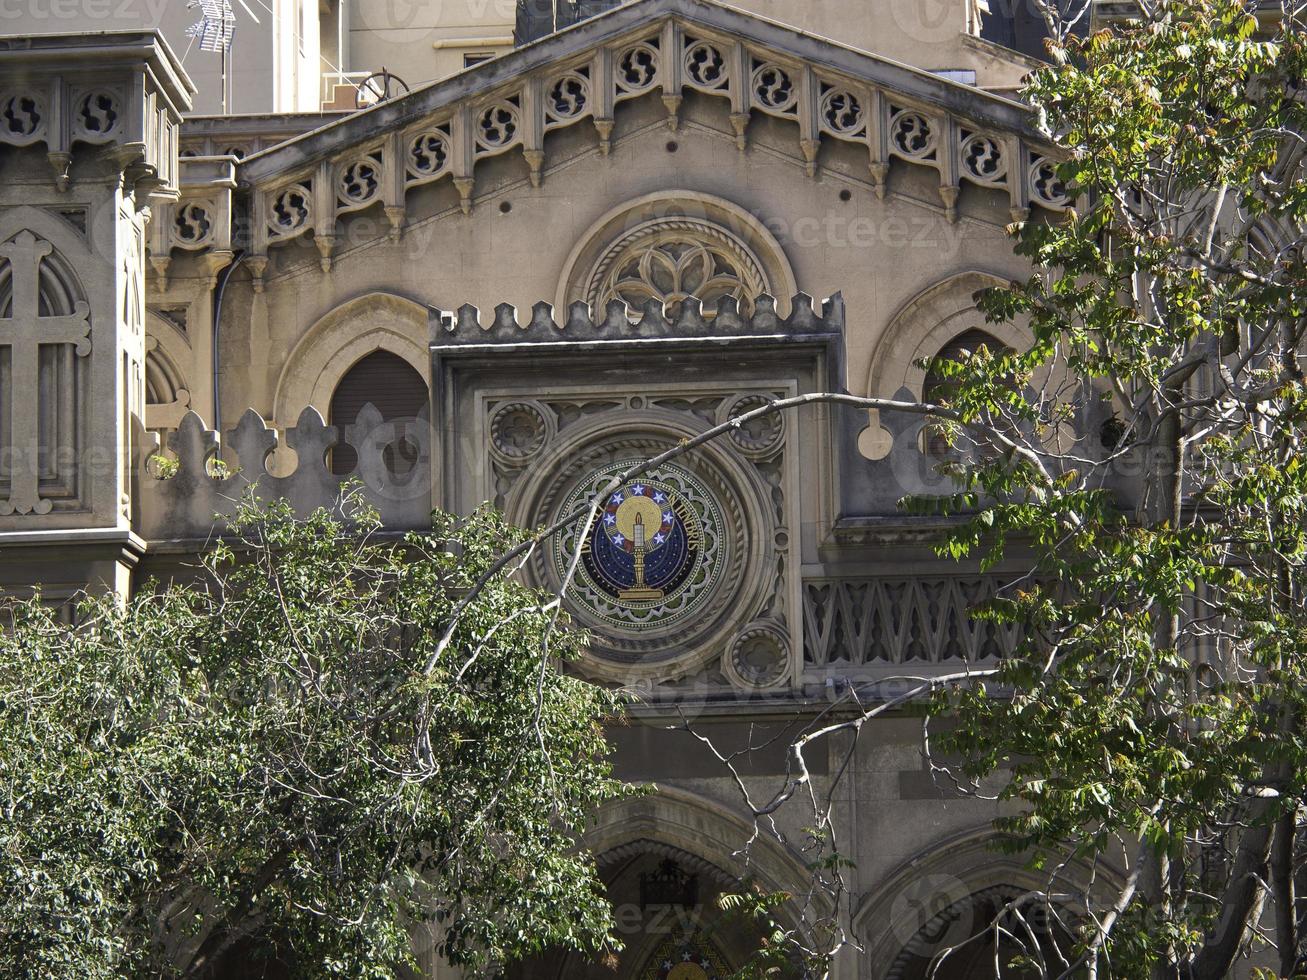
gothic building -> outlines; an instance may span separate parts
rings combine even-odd
[[[554,32],[489,3],[274,2],[257,26],[238,20],[230,65],[186,50],[185,25],[36,17],[0,23],[0,590],[22,593],[38,582],[51,602],[85,588],[127,591],[144,576],[168,575],[206,545],[245,486],[310,510],[357,477],[391,530],[422,529],[434,507],[461,513],[490,500],[522,525],[548,524],[610,474],[769,399],[822,391],[917,398],[932,386],[921,359],[978,344],[1020,344],[1017,329],[985,325],[972,306],[976,289],[1025,275],[1004,228],[1015,219],[1051,220],[1070,203],[1014,91],[1032,62],[989,38],[1017,36],[970,0],[830,0],[808,3],[632,0]],[[739,429],[625,487],[606,502],[567,604],[596,638],[579,670],[597,683],[632,687],[641,701],[612,733],[619,773],[657,790],[601,813],[585,837],[624,916],[626,948],[616,966],[548,956],[510,969],[518,977],[710,978],[738,966],[750,937],[713,925],[715,895],[734,884],[751,821],[736,783],[696,740],[666,729],[685,710],[722,746],[768,745],[749,756],[743,783],[763,793],[784,772],[783,732],[824,710],[848,686],[946,672],[998,656],[1012,637],[967,615],[1000,574],[935,558],[932,519],[902,514],[899,498],[940,487],[940,445],[918,420],[816,405]],[[839,978],[924,978],[932,953],[985,909],[1033,884],[1021,863],[988,849],[995,804],[956,797],[934,780],[921,755],[919,722],[891,712],[815,761],[814,781],[834,780],[853,893],[841,916],[862,947],[840,960]],[[802,895],[807,872],[799,850],[765,839],[752,849],[753,873],[764,885]],[[574,530],[525,572],[543,585],[557,584]],[[940,975],[983,976],[986,947]],[[406,25],[381,22],[403,6],[421,11]],[[431,976],[453,975],[424,951]]]

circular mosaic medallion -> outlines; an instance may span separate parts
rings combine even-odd
[[[686,945],[670,940],[664,942],[654,953],[648,966],[643,973],[643,980],[719,980],[731,973],[715,950],[705,943],[692,941]]]
[[[724,558],[724,522],[719,502],[700,479],[686,470],[670,465],[608,493],[589,529],[576,528],[558,537],[553,558],[557,573],[564,577],[578,545],[577,534],[584,529],[580,562],[568,597],[604,625],[626,632],[659,629],[677,624],[699,610],[714,590]],[[584,506],[614,475],[632,467],[634,460],[609,463],[581,482],[563,503],[563,513]]]

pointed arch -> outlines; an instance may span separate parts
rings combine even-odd
[[[344,302],[323,316],[304,333],[289,354],[279,376],[274,397],[274,423],[279,426],[293,425],[304,407],[313,406],[325,417],[329,414],[332,397],[344,375],[362,358],[378,350],[388,351],[404,360],[429,384],[430,372],[426,339],[428,327],[428,307],[407,298],[388,292],[369,292]]]
[[[935,356],[956,338],[974,329],[981,329],[1006,346],[1016,349],[1023,348],[1029,339],[1021,328],[1005,323],[987,324],[976,306],[974,295],[979,290],[1008,284],[1010,280],[988,272],[973,270],[953,275],[919,292],[894,314],[873,351],[867,383],[868,396],[891,397],[905,387],[915,399],[921,397],[927,374],[917,361]]]
[[[973,270],[955,274],[919,292],[896,311],[873,350],[866,388],[869,397],[903,397],[921,400],[927,381],[927,373],[918,362],[938,355],[957,339],[979,328],[1005,347],[1023,349],[1030,339],[1021,327],[1008,323],[986,323],[975,302],[975,293],[982,289],[1006,285],[1011,281],[994,273]],[[870,410],[868,426],[859,434],[858,449],[867,459],[881,459],[890,451],[890,436],[880,425],[879,411]]]
[[[1049,889],[1049,872],[1033,869],[1027,856],[996,851],[994,828],[988,823],[936,842],[922,850],[869,889],[852,913],[853,934],[863,947],[862,961],[869,966],[867,976],[880,980],[902,980],[909,963],[927,952],[939,931],[953,924],[959,910],[1001,898],[1004,903],[1018,896]],[[1092,894],[1096,902],[1104,899],[1119,888],[1122,878],[1118,870],[1103,858],[1091,865],[1077,859],[1059,866],[1058,892],[1064,895]],[[1064,905],[1076,913],[1075,904],[1069,899]]]

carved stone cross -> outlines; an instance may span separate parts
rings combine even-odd
[[[91,349],[88,303],[78,300],[72,315],[42,316],[40,310],[40,267],[42,259],[53,251],[52,243],[36,238],[30,231],[22,231],[13,240],[0,245],[0,257],[10,262],[12,297],[10,317],[0,319],[0,346],[10,347],[9,419],[10,423],[9,467],[10,471],[10,500],[0,500],[0,515],[49,513],[52,504],[38,495],[40,451],[54,452],[58,447],[39,445],[39,409],[41,398],[39,387],[39,347],[48,344],[75,344],[77,356],[85,357]]]

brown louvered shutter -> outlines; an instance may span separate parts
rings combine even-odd
[[[959,362],[983,348],[996,354],[1009,350],[1007,346],[986,331],[973,328],[955,337],[936,354],[934,359],[940,361]],[[929,370],[923,384],[923,401],[948,404],[958,384],[935,370]],[[945,457],[950,453],[948,440],[939,426],[928,424],[922,433],[922,450],[933,457]]]
[[[328,423],[339,428],[341,441],[331,452],[331,470],[336,475],[349,475],[357,467],[357,456],[353,447],[343,444],[345,427],[354,423],[363,407],[370,402],[379,412],[384,421],[412,419],[428,404],[428,388],[422,376],[402,358],[388,351],[378,350],[358,361],[343,377],[332,396]]]

